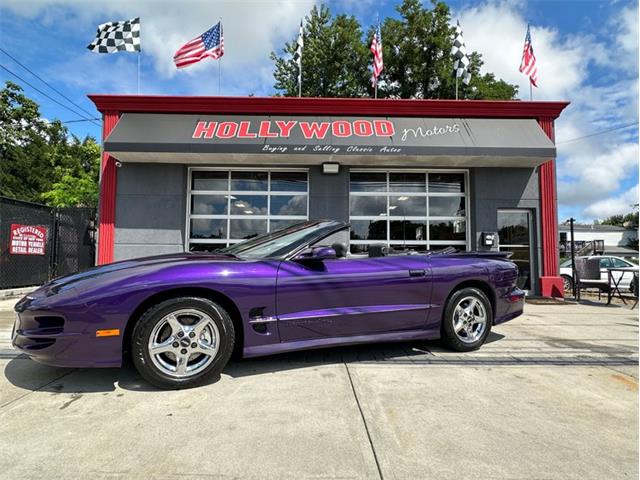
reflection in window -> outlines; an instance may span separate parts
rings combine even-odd
[[[231,215],[266,215],[267,211],[267,195],[236,195],[231,201]]]
[[[303,192],[307,192],[307,176],[306,172],[271,172],[271,191],[282,191]]]
[[[267,220],[259,219],[230,219],[230,239],[249,239],[267,232]]]
[[[226,239],[226,219],[191,219],[190,227],[191,238],[198,239]]]
[[[440,221],[429,221],[429,230],[430,240],[446,241],[457,240],[466,240],[466,230],[465,221],[461,220],[446,221],[442,220]]]
[[[529,217],[527,212],[512,212],[500,211],[498,215],[498,231],[500,244],[507,245],[529,245]]]
[[[389,216],[426,216],[426,198],[423,196],[389,196]]]
[[[231,191],[264,191],[268,190],[268,172],[231,171]]]
[[[306,215],[307,207],[307,195],[297,195],[293,196],[285,195],[275,195],[271,197],[271,202],[270,211],[271,215]]]
[[[227,213],[228,195],[192,195],[191,200],[191,214],[223,214]]]
[[[432,173],[434,172],[428,174],[429,182],[429,193],[464,193],[464,173]]]
[[[390,240],[421,241],[426,239],[426,222],[411,221],[405,220],[394,220],[390,222]]]
[[[386,196],[350,196],[350,211],[352,216],[386,216],[387,210],[387,200]]]
[[[387,220],[353,220],[351,223],[351,239],[356,240],[387,240]]]
[[[235,171],[202,170],[195,167],[190,173],[190,186],[188,234],[190,250],[204,251],[208,249],[214,250],[244,239],[248,239],[260,234],[281,229],[308,219],[308,175],[306,171]]]
[[[386,191],[386,173],[370,173],[367,172],[363,173],[351,173],[350,178],[350,192],[371,192],[378,191],[382,192]]]
[[[389,173],[389,190],[392,192],[426,192],[426,182],[424,173],[412,173]]]
[[[191,190],[228,191],[228,172],[218,171],[194,171],[192,174],[192,179]]]
[[[438,196],[429,198],[429,215],[432,216],[444,217],[461,216],[465,216],[465,197],[456,197]]]

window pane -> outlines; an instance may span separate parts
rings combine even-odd
[[[238,215],[267,215],[267,195],[236,195],[231,201],[231,214]]]
[[[466,251],[466,245],[449,245],[431,244],[429,248],[429,250],[435,252],[443,250],[450,247],[455,249],[458,251]]]
[[[602,269],[611,268],[612,266],[611,259],[608,257],[604,257],[600,259],[599,260],[599,268]]]
[[[465,197],[429,197],[429,216],[465,216]]]
[[[454,220],[452,221],[430,221],[429,228],[430,240],[466,240],[466,225],[464,220]]]
[[[409,241],[422,240],[426,240],[426,222],[408,221],[390,221],[390,240],[404,240]]]
[[[307,172],[271,172],[271,191],[284,191],[307,192]]]
[[[378,216],[382,215],[386,216],[387,209],[386,204],[387,196],[350,196],[350,214],[353,216]]]
[[[426,216],[426,197],[394,196],[389,196],[389,212],[390,216]]]
[[[429,192],[434,193],[464,193],[464,173],[428,173],[429,181]]]
[[[191,214],[227,214],[227,196],[223,195],[192,195],[191,202]]]
[[[307,195],[299,195],[291,196],[287,195],[283,196],[277,195],[273,195],[271,198],[271,203],[270,210],[271,215],[307,215]]]
[[[228,191],[228,172],[224,171],[192,171],[192,181],[191,190],[205,190]]]
[[[414,245],[396,244],[392,244],[390,245],[392,249],[398,252],[407,252],[411,251],[420,252],[424,252],[428,249],[426,245]]]
[[[299,223],[303,222],[303,220],[270,220],[270,232],[272,232],[283,229],[296,224]]]
[[[226,239],[226,233],[227,219],[191,219],[190,237],[193,239]]]
[[[203,244],[191,243],[189,246],[189,251],[194,252],[212,252],[218,249],[226,247],[228,245],[225,243],[209,243]]]
[[[353,254],[367,254],[368,252],[369,245],[365,244],[350,244],[350,253]]]
[[[529,245],[529,217],[527,212],[506,212],[502,211],[498,213],[498,225],[499,243],[503,245]]]
[[[351,223],[351,229],[350,238],[353,240],[387,240],[387,220],[354,220],[349,223]]]
[[[513,262],[518,266],[518,279],[516,280],[516,284],[520,289],[527,290],[531,290],[531,276],[530,255],[530,251],[529,247],[500,247],[500,251],[509,251],[513,253],[510,259]]]
[[[231,190],[252,191],[268,191],[268,172],[237,172],[231,172]]]
[[[425,173],[389,173],[389,189],[393,192],[425,192],[426,188]]]
[[[350,191],[355,192],[363,192],[386,191],[386,173],[377,173],[375,172],[371,173],[367,172],[357,173],[350,173]]]
[[[248,239],[267,232],[267,220],[253,219],[230,219],[230,238],[237,239]]]
[[[614,268],[626,268],[631,266],[630,264],[625,261],[618,258],[612,257],[611,256],[611,260]]]

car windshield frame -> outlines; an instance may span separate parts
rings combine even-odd
[[[261,235],[235,244],[216,252],[231,255],[243,259],[249,260],[272,259],[283,259],[308,245],[320,240],[335,232],[349,227],[349,225],[341,222],[331,221],[308,221],[292,225],[283,229]]]

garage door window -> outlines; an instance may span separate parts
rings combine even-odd
[[[289,170],[285,171],[273,170],[254,171],[238,170],[211,170],[194,168],[189,170],[189,189],[187,233],[189,251],[205,251],[223,247],[268,232],[277,230],[308,219],[308,172],[301,170]]]
[[[365,253],[371,243],[384,243],[396,249],[410,249],[419,251],[440,249],[451,246],[464,251],[468,245],[467,208],[467,171],[368,171],[352,170],[350,174],[350,195],[351,253]]]

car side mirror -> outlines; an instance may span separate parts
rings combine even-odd
[[[311,247],[304,250],[294,257],[294,261],[320,261],[329,259],[333,259],[337,258],[336,252],[334,248],[323,246],[318,247]]]

